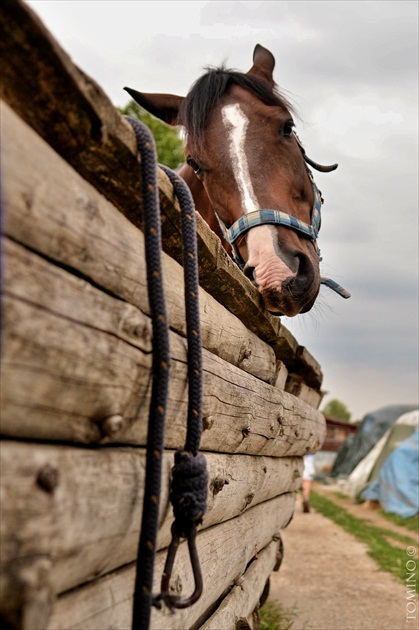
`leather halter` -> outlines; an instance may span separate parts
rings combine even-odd
[[[242,271],[246,264],[243,260],[235,244],[236,240],[242,235],[251,229],[256,226],[268,224],[279,225],[300,233],[312,240],[314,244],[320,260],[321,261],[320,251],[317,245],[317,239],[321,223],[321,207],[323,203],[323,199],[321,194],[314,181],[312,173],[306,163],[324,172],[328,172],[337,168],[337,164],[325,167],[318,165],[307,157],[304,149],[298,137],[294,132],[295,137],[304,159],[306,170],[311,182],[313,190],[314,198],[312,213],[311,225],[304,222],[281,210],[266,209],[250,212],[241,216],[230,228],[227,228],[219,217],[217,217],[225,239],[231,245],[233,252],[233,259]],[[321,277],[321,284],[327,286],[347,300],[352,295],[332,279]]]

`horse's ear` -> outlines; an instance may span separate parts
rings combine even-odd
[[[127,91],[134,100],[147,111],[168,124],[173,125],[178,125],[178,115],[180,106],[184,99],[184,97],[166,94],[158,94],[144,93],[125,87],[124,90]]]
[[[269,83],[273,84],[273,72],[275,65],[275,59],[270,51],[259,44],[257,44],[254,50],[253,57],[253,67],[246,73],[268,81]]]

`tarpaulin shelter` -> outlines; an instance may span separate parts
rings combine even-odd
[[[331,473],[333,477],[348,477],[355,468],[372,449],[383,436],[389,428],[391,428],[398,418],[404,414],[417,409],[417,404],[413,405],[394,405],[385,407],[365,415],[355,435],[351,440],[349,444],[344,443],[336,459]]]
[[[381,465],[376,479],[368,487],[363,494],[366,500],[378,501],[385,510],[406,518],[416,515],[419,511],[419,479],[418,475],[419,465],[419,430],[417,430],[399,444],[388,456]]]
[[[386,459],[399,444],[412,435],[419,427],[419,410],[414,410],[399,417],[391,428],[389,428],[376,444],[354,469],[348,477],[344,488],[345,492],[360,501],[364,500],[362,493],[370,483],[377,479],[381,468]]]

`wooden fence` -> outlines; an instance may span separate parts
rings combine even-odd
[[[22,1],[4,0],[0,9],[3,84],[1,108],[3,238],[2,265],[1,495],[2,502],[0,618],[7,627],[38,630],[130,628],[136,553],[141,519],[147,419],[151,387],[151,326],[146,286],[139,172],[133,131],[96,84],[74,65],[36,16]],[[204,593],[198,603],[185,611],[152,610],[152,628],[231,629],[245,620],[251,628],[263,588],[280,555],[280,530],[292,519],[296,492],[301,485],[302,455],[320,449],[326,425],[317,408],[321,399],[321,369],[315,360],[276,319],[261,308],[259,295],[222,249],[219,240],[197,216],[204,379],[204,429],[202,441],[210,476],[208,513],[196,539],[204,577]],[[183,446],[187,403],[186,347],[179,209],[166,174],[158,174],[164,244],[163,265],[170,326],[172,360],[155,587],[157,592],[173,517],[167,495],[174,450]],[[185,544],[180,546],[172,582],[177,593],[190,594],[194,588]]]

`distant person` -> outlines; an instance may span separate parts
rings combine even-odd
[[[314,462],[315,454],[308,454],[304,456],[304,465],[302,483],[303,507],[303,512],[306,513],[310,512],[310,495],[312,482],[314,478],[315,471]]]

